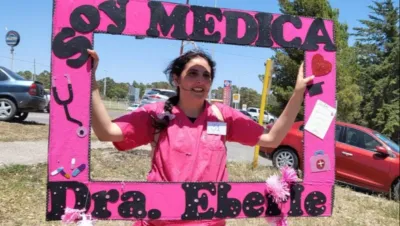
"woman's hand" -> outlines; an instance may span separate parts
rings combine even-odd
[[[88,52],[91,57],[92,57],[93,61],[92,64],[93,62],[93,67],[92,69],[94,75],[96,71],[99,63],[99,59],[98,55],[95,50],[87,49]]]
[[[99,58],[97,53],[96,52],[96,51],[89,49],[87,49],[88,53],[93,60],[92,63],[93,65],[91,77],[92,83],[92,89],[94,90],[98,89],[96,79],[96,72],[99,62]]]
[[[299,68],[297,78],[295,87],[294,92],[303,95],[308,84],[310,82],[314,79],[315,76],[309,76],[305,78],[304,77],[304,63],[302,62]]]
[[[279,145],[286,135],[292,126],[301,107],[303,101],[304,95],[305,90],[309,82],[313,80],[315,76],[310,76],[304,79],[304,72],[303,74],[304,67],[302,62],[299,68],[296,83],[292,97],[289,100],[284,110],[279,117],[277,121],[276,121],[268,134],[263,134],[259,140],[258,145],[266,147],[271,147],[275,148]]]

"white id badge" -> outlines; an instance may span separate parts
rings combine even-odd
[[[227,126],[225,122],[207,122],[207,134],[222,135],[226,135],[227,130]]]

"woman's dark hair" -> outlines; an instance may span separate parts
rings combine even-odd
[[[215,72],[215,63],[208,54],[200,50],[191,50],[181,55],[173,60],[164,71],[167,76],[169,83],[173,86],[175,86],[173,82],[174,75],[180,77],[182,72],[189,61],[195,58],[200,57],[207,61],[211,69],[211,79],[214,80]],[[178,104],[179,100],[180,90],[178,86],[176,90],[176,95],[169,98],[165,103],[164,108],[164,112],[172,113],[172,107]],[[160,131],[166,128],[169,124],[169,117],[164,115],[164,119],[154,118],[153,122],[153,126],[156,130]]]

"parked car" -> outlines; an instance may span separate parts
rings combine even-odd
[[[142,99],[140,103],[139,107],[144,106],[144,105],[158,102],[164,102],[167,100],[163,99]]]
[[[136,110],[139,106],[139,104],[135,103],[133,104],[131,104],[126,110],[128,111],[132,111]]]
[[[50,110],[50,91],[45,89],[45,92],[44,97],[46,101],[45,109],[47,113],[48,112],[49,114]]]
[[[171,97],[176,95],[176,93],[174,90],[164,89],[159,89],[153,88],[148,92],[143,95],[142,100],[146,100],[153,101],[151,100],[160,101],[165,101]]]
[[[247,107],[247,112],[257,121],[259,120],[260,110],[259,108],[249,107],[248,109]],[[277,118],[271,114],[266,111],[264,111],[264,115],[263,122],[266,123],[271,123],[275,122]]]
[[[249,114],[250,113],[245,110],[239,110],[239,111],[250,118],[254,121],[258,121],[253,117],[251,116],[253,115]]]
[[[371,129],[356,125],[337,121],[335,131],[336,180],[341,182],[373,191],[391,194],[393,198],[400,200],[400,175],[399,162],[400,158],[399,149],[399,145],[394,142],[382,134]],[[272,161],[275,167],[281,167],[287,165],[297,169],[303,169],[303,136],[304,122],[300,121],[294,123],[291,129],[281,143],[277,148],[272,148],[260,147],[260,151],[264,156]],[[266,129],[269,131],[273,125],[269,124]]]
[[[266,111],[265,110],[265,114],[268,114],[268,123],[274,123],[278,118],[278,117]]]
[[[27,117],[29,112],[43,111],[46,105],[46,101],[44,97],[44,93],[43,84],[37,81],[28,80],[16,73],[4,67],[0,67],[0,121],[8,121],[12,120],[21,121],[25,120]]]

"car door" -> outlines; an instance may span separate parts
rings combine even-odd
[[[340,125],[336,125],[335,130],[335,163],[336,179],[341,181],[346,177],[346,173],[345,168],[346,159],[342,159],[347,156],[342,154],[342,151],[345,151],[345,146],[344,142],[345,138],[344,139],[345,131],[345,127]]]
[[[337,165],[338,169],[337,170],[341,172],[341,181],[358,186],[376,190],[380,190],[384,191],[385,181],[388,180],[390,164],[386,163],[387,156],[384,156],[377,152],[375,146],[382,146],[376,139],[367,133],[354,128],[346,127],[345,132],[345,142],[337,146],[338,154]]]

